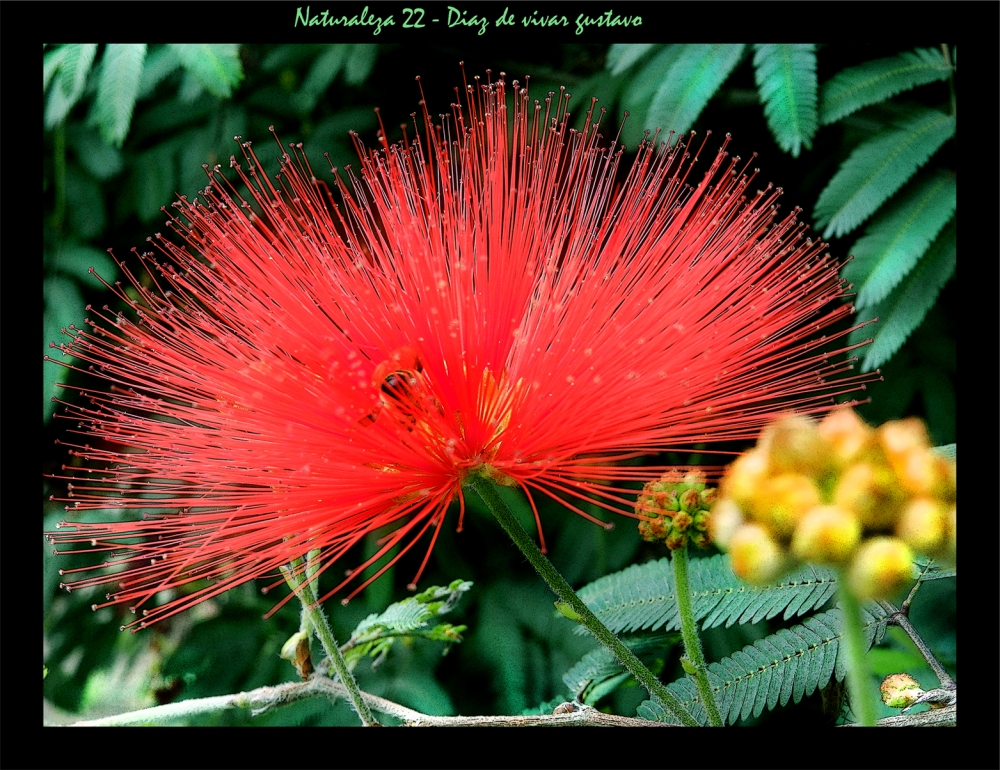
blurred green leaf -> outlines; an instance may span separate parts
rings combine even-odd
[[[374,67],[378,54],[379,48],[378,44],[353,44],[347,55],[345,69],[345,79],[348,84],[356,86],[365,82]]]
[[[314,61],[300,89],[293,99],[300,113],[307,114],[313,110],[317,102],[333,81],[340,70],[352,47],[348,44],[333,44],[328,46]]]
[[[922,378],[922,385],[924,406],[927,416],[927,427],[933,441],[938,442],[952,441],[956,436],[956,394],[952,378],[946,373],[936,369],[928,369]]]
[[[92,176],[98,180],[103,181],[111,178],[120,173],[124,166],[124,157],[119,149],[104,142],[97,130],[92,127],[76,124],[67,131],[67,138],[69,143],[75,151],[77,159],[82,167]]]
[[[920,176],[878,213],[866,230],[865,235],[854,244],[850,251],[854,258],[842,271],[842,277],[853,283],[858,293],[856,304],[859,309],[868,308],[881,301],[896,287],[917,263],[946,224],[954,215],[956,207],[956,182],[953,174],[941,169]]]
[[[679,134],[687,132],[693,125],[710,99],[726,80],[739,61],[744,49],[742,44],[689,44],[684,46],[677,59],[670,68],[653,98],[647,117],[648,125],[668,131],[673,130]]]
[[[622,87],[620,102],[621,108],[630,113],[622,131],[621,140],[630,150],[634,150],[651,124],[648,119],[649,106],[654,95],[664,83],[670,69],[684,51],[683,44],[673,44],[659,47],[655,52]]]
[[[108,44],[100,63],[97,81],[97,94],[91,109],[91,119],[99,126],[103,139],[110,145],[121,147],[129,131],[146,54],[146,44]]]
[[[76,282],[66,277],[47,277],[43,284],[44,309],[43,314],[43,344],[44,354],[58,361],[71,361],[58,350],[51,347],[49,343],[59,344],[70,340],[60,331],[74,324],[81,326],[85,315],[85,302]],[[58,384],[66,382],[70,370],[65,367],[46,362],[43,365],[43,421],[47,423],[51,419],[55,406],[52,402],[53,397],[61,397],[63,390]]]
[[[239,56],[239,44],[171,44],[171,48],[185,69],[211,94],[220,98],[230,98],[234,87],[243,79],[243,71]]]
[[[802,146],[810,150],[817,127],[817,86],[815,44],[759,44],[755,46],[754,64],[756,81],[768,123],[780,147],[794,157],[798,157]]]
[[[820,123],[827,125],[863,107],[884,101],[899,93],[927,83],[946,79],[951,71],[939,49],[928,48],[871,61],[841,71],[823,84],[820,102]]]
[[[136,186],[135,211],[143,221],[148,222],[161,218],[160,208],[168,205],[173,201],[176,188],[176,165],[175,154],[178,148],[176,142],[168,141],[156,146],[135,159],[132,171],[132,180]]]
[[[91,266],[106,282],[113,283],[118,277],[118,266],[107,252],[88,245],[77,243],[64,243],[57,251],[52,261],[51,268],[71,276],[88,287],[98,289],[103,287],[101,281],[90,272]]]
[[[303,62],[313,60],[317,54],[329,46],[320,44],[281,44],[267,53],[260,67],[266,72],[274,72],[287,67],[294,67]]]
[[[160,83],[176,71],[182,64],[171,47],[166,45],[156,45],[147,54],[140,81],[138,99],[149,97]]]
[[[933,109],[921,108],[899,121],[894,128],[884,131],[860,145],[854,150],[819,196],[814,212],[817,227],[826,226],[822,237],[841,236],[851,231],[863,222],[903,185],[955,132],[955,117]]]
[[[618,75],[622,73],[656,47],[654,44],[612,44],[607,54],[605,68],[612,75]]]
[[[106,220],[104,197],[99,184],[75,166],[71,165],[66,169],[66,185],[69,221],[73,231],[81,240],[89,240],[98,236],[104,231]]]
[[[918,327],[934,303],[943,286],[955,272],[956,262],[956,230],[954,218],[935,241],[914,269],[886,299],[868,308],[866,314],[877,315],[880,321],[874,328],[874,343],[866,349],[862,366],[867,371],[876,368],[895,354],[913,331]],[[866,339],[872,327],[853,331],[849,339],[853,343]]]
[[[51,129],[62,122],[83,93],[97,50],[97,44],[70,44],[50,51],[43,57],[43,91],[52,85],[46,104],[44,122],[46,129]],[[51,81],[58,71],[59,77]]]

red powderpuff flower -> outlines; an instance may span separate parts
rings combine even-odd
[[[399,524],[367,566],[402,544],[393,561],[433,529],[422,570],[453,501],[464,514],[463,480],[475,472],[536,496],[551,496],[586,518],[574,498],[628,515],[639,483],[662,470],[622,466],[621,460],[710,440],[750,438],[780,411],[819,412],[872,377],[844,376],[852,364],[830,362],[821,335],[850,314],[836,265],[792,214],[776,217],[777,188],[751,192],[753,177],[721,148],[699,181],[693,181],[702,144],[643,142],[623,183],[616,180],[622,149],[602,149],[594,99],[582,131],[569,129],[568,94],[535,102],[514,80],[511,100],[502,74],[498,81],[466,87],[466,99],[443,125],[434,125],[425,108],[416,139],[369,152],[357,142],[362,172],[319,181],[297,144],[281,157],[281,172],[269,179],[248,142],[241,145],[243,161],[230,160],[247,193],[213,169],[201,200],[179,199],[169,222],[184,246],[157,235],[151,240],[167,260],[140,253],[145,275],[121,266],[131,286],[109,286],[132,312],[98,312],[57,348],[98,381],[64,410],[87,441],[72,446],[67,510],[120,509],[143,512],[140,520],[97,524],[63,522],[48,538],[107,558],[65,588],[114,584],[103,606],[125,603],[142,614],[130,627],[144,627],[318,549],[321,573],[367,534],[388,524]],[[175,598],[155,606],[155,595],[170,588]]]

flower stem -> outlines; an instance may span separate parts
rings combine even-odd
[[[341,652],[325,614],[316,600],[315,588],[298,577],[299,572],[294,562],[291,568],[282,568],[286,581],[301,601],[303,609],[303,621],[307,617],[327,656],[346,689],[350,700],[364,726],[381,726],[363,698],[360,689]],[[309,564],[314,561],[310,557]]]
[[[694,617],[688,577],[688,560],[687,543],[671,553],[671,561],[673,568],[676,594],[681,624],[682,637],[687,658],[694,669],[694,677],[711,726],[722,727],[723,723],[708,677],[707,667],[704,656]]]
[[[847,576],[842,572],[838,580],[838,597],[842,612],[842,633],[841,642],[847,675],[847,680],[850,706],[856,717],[860,726],[874,726],[876,722],[876,708],[874,700],[874,690],[871,685],[869,671],[865,657],[865,647],[861,609],[859,602],[848,586]]]
[[[498,494],[493,482],[474,474],[468,477],[466,484],[477,493],[508,535],[555,593],[578,617],[578,622],[590,631],[599,642],[604,645],[647,691],[654,700],[677,717],[685,726],[698,726],[697,722],[669,692],[666,688],[632,652],[598,619],[576,594],[568,583],[539,549]]]

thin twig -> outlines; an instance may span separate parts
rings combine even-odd
[[[951,689],[956,685],[954,680],[939,661],[910,622],[907,613],[897,608],[891,603],[887,601],[879,601],[880,606],[889,613],[888,623],[900,627],[904,631],[920,652],[929,666],[937,677],[942,688]]]

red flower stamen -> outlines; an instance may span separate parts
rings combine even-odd
[[[356,136],[361,174],[333,169],[331,185],[317,179],[299,144],[282,153],[280,173],[269,179],[248,141],[231,163],[246,192],[213,168],[200,200],[179,199],[168,219],[182,246],[158,234],[150,240],[166,259],[137,253],[142,275],[119,263],[127,281],[108,287],[132,312],[96,311],[57,348],[100,384],[81,388],[64,412],[87,442],[71,446],[66,510],[142,510],[140,521],[63,524],[49,539],[111,556],[66,588],[116,584],[103,606],[125,603],[144,615],[128,627],[144,627],[319,549],[319,575],[370,532],[397,523],[365,568],[401,545],[391,565],[431,528],[431,542],[414,582],[425,567],[450,505],[457,499],[464,517],[463,480],[473,472],[525,490],[538,521],[535,494],[550,496],[590,520],[573,498],[634,518],[636,487],[664,470],[621,466],[620,460],[708,441],[748,439],[781,411],[822,412],[878,375],[848,376],[853,361],[835,360],[826,343],[847,334],[845,288],[823,243],[806,240],[797,211],[777,217],[778,189],[751,190],[754,176],[722,147],[699,182],[695,166],[706,142],[644,140],[623,183],[616,182],[622,149],[603,148],[593,101],[582,130],[569,129],[568,93],[538,101],[501,79],[467,86],[464,104],[453,104],[450,119],[435,125],[422,102],[423,128],[402,143],[368,151]],[[156,593],[179,588],[177,597],[155,607]]]

